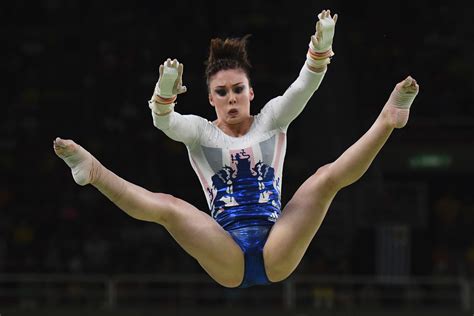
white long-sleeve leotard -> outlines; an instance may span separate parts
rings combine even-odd
[[[248,225],[262,219],[271,223],[277,221],[281,207],[282,171],[286,150],[286,134],[288,126],[302,111],[310,98],[318,88],[326,72],[318,73],[313,72],[304,65],[297,78],[284,94],[270,100],[255,117],[249,130],[244,136],[234,137],[227,135],[210,121],[195,115],[183,115],[173,111],[169,115],[159,116],[152,111],[154,125],[172,139],[184,143],[188,151],[190,162],[198,177],[207,200],[212,217],[225,228]]]

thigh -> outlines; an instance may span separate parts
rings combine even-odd
[[[208,274],[216,281],[222,285],[228,287],[234,287],[239,286],[243,278],[244,270],[244,256],[242,250],[227,232],[213,219],[207,214],[201,211],[189,203],[174,197],[168,196],[167,204],[169,211],[164,221],[161,223],[184,250],[196,259]]]
[[[304,182],[284,208],[280,217],[273,227],[264,248],[264,258],[267,275],[270,280],[275,282],[283,280],[291,274],[300,262],[310,243],[320,226],[337,191],[330,181],[327,170],[331,165],[325,165]]]

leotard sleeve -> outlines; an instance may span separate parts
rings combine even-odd
[[[154,126],[164,132],[167,136],[176,141],[182,142],[187,146],[191,147],[195,144],[202,132],[204,127],[207,122],[205,119],[195,115],[183,115],[174,111],[169,114],[161,116],[152,111],[153,122]]]
[[[298,77],[283,94],[269,101],[263,108],[260,115],[268,116],[271,121],[274,128],[286,129],[291,122],[301,113],[308,101],[316,90],[317,90],[324,77],[326,71],[319,73],[309,70],[305,63]]]

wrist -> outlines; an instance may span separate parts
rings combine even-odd
[[[168,103],[164,103],[158,102],[154,97],[150,100],[148,101],[149,105],[149,107],[155,115],[160,116],[164,116],[173,112],[175,104],[175,102]],[[176,98],[173,99],[176,100]]]
[[[164,105],[171,104],[175,102],[177,98],[177,95],[172,96],[168,98],[167,97],[163,97],[156,93],[152,96],[151,100],[159,104]]]
[[[313,49],[311,43],[310,46],[308,49],[307,56],[315,60],[319,60],[333,57],[335,55],[333,51],[331,45],[327,50],[321,51],[317,51],[314,49]]]
[[[326,53],[330,51],[332,52],[332,41],[324,43],[315,43],[312,38],[316,36],[312,36],[312,37],[309,43],[309,49],[315,53],[316,54],[322,54]]]
[[[323,51],[315,51],[313,46],[311,42],[310,43],[309,48],[307,52],[307,55],[306,64],[311,71],[316,72],[322,72],[326,70],[327,66],[330,62],[331,61],[331,57],[334,56],[334,52],[332,50],[331,45],[327,50]]]

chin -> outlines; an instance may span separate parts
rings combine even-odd
[[[230,117],[232,118],[228,118],[227,121],[228,124],[238,124],[242,122],[243,121],[241,117]]]

